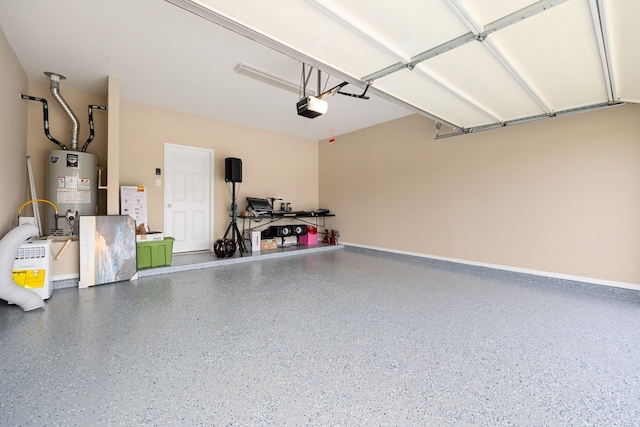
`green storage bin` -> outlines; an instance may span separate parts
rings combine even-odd
[[[151,267],[166,266],[171,265],[172,259],[173,242],[175,239],[171,237],[166,237],[162,240],[154,240],[137,242],[137,268],[139,269]]]

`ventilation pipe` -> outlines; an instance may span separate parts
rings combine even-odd
[[[0,241],[0,299],[19,305],[25,311],[29,311],[45,306],[44,300],[37,294],[28,289],[18,286],[13,279],[13,266],[16,255],[21,244],[26,240],[37,235],[39,231],[35,225],[28,223],[16,227],[8,232]]]
[[[63,76],[52,72],[45,72],[44,74],[50,77],[50,92],[72,122],[71,137],[71,144],[70,149],[73,151],[78,151],[79,129],[79,123],[78,119],[60,93],[59,86],[60,81],[67,78]]]

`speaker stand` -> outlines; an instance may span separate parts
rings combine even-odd
[[[232,218],[230,223],[226,230],[224,235],[224,239],[226,239],[231,231],[231,240],[235,242],[237,247],[240,252],[240,257],[247,251],[245,247],[243,238],[238,228],[237,223],[237,211],[236,194],[235,181],[232,181],[232,193],[231,191],[232,199]]]

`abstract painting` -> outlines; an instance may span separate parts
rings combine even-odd
[[[125,281],[137,278],[135,221],[130,215],[110,215],[106,216],[80,216],[80,274],[79,287],[82,288],[95,285]]]

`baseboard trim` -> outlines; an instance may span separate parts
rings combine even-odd
[[[461,266],[489,269],[524,276],[534,276],[566,282],[585,283],[640,291],[640,284],[622,282],[570,275],[508,266],[444,257],[414,252],[404,251],[352,243],[342,241],[341,243],[347,249],[356,248],[361,250],[365,250],[390,253],[405,256],[421,258],[443,264],[455,264]]]
[[[78,273],[72,274],[74,273],[70,274],[63,274],[59,275],[51,276],[51,281],[61,281],[68,280],[79,279],[79,275]]]

